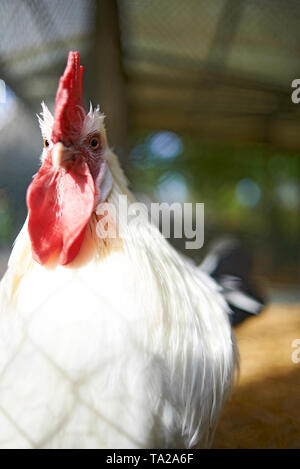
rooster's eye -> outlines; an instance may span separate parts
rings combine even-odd
[[[89,143],[90,147],[94,150],[95,150],[99,147],[100,143],[100,138],[98,136],[94,136],[90,139]]]
[[[50,147],[49,146],[49,141],[46,139],[44,139],[43,142],[44,148]]]

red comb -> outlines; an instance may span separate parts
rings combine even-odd
[[[80,132],[83,122],[86,113],[83,106],[82,95],[82,82],[83,68],[80,64],[79,52],[69,52],[67,65],[63,75],[60,79],[56,96],[55,106],[54,121],[52,132],[52,141],[56,143],[60,141],[67,145],[74,143],[74,141]]]

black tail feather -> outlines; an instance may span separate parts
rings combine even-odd
[[[256,315],[260,313],[264,307],[265,302],[261,295],[251,283],[250,279],[252,264],[251,254],[237,239],[223,239],[215,242],[209,252],[200,266],[201,269],[205,271],[217,281],[221,285],[224,296],[229,305],[231,311],[230,318],[232,325],[236,325],[252,315]]]

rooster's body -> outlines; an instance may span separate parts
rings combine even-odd
[[[27,198],[29,217],[17,239],[9,263],[9,267],[0,286],[0,447],[20,448],[137,448],[206,446],[210,444],[218,416],[231,390],[237,356],[228,316],[228,307],[215,282],[205,273],[185,262],[143,215],[124,225],[120,222],[117,239],[107,240],[99,238],[100,219],[94,208],[105,200],[116,206],[120,194],[133,201],[117,159],[107,146],[103,125],[98,110],[85,115],[84,128],[94,131],[96,126],[102,141],[101,160],[105,167],[95,178],[95,200],[81,240],[82,227],[71,233],[72,247],[63,239],[52,241],[65,219],[54,220],[49,237],[39,211],[52,189],[52,182],[58,170],[42,186],[39,182],[47,169],[47,148],[43,151],[42,168],[32,183]],[[60,132],[44,106],[43,136],[49,140]],[[65,161],[56,151],[62,141],[57,136],[57,141],[51,144],[52,160]],[[41,247],[35,236],[35,229],[44,230],[45,240]],[[50,188],[47,195],[40,192],[46,185]]]

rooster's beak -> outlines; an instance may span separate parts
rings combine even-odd
[[[74,154],[74,151],[69,148],[67,148],[60,142],[59,142],[54,145],[52,152],[52,162],[53,166],[57,168],[61,167],[64,162],[72,158]]]

